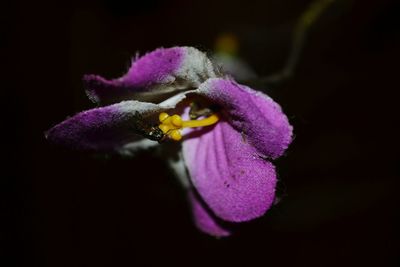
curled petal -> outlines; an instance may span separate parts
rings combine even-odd
[[[47,139],[56,144],[62,145],[77,149],[101,151],[105,151],[116,150],[120,148],[125,144],[132,142],[140,137],[137,134],[141,132],[141,125],[137,118],[137,112],[146,116],[164,109],[158,105],[150,103],[144,103],[136,101],[125,101],[120,103],[104,107],[93,109],[79,113],[73,117],[69,118],[47,131],[45,135]]]
[[[224,121],[220,121],[213,129],[193,137],[189,138],[183,142],[183,154],[194,186],[197,190],[199,194],[217,216],[225,220],[235,222],[247,221],[263,215],[273,202],[275,193],[276,176],[274,166],[269,162],[259,157],[255,148],[244,140],[241,134],[234,129],[230,124]]]
[[[110,103],[128,99],[133,99],[150,102],[159,102],[165,99],[165,95],[173,94],[180,91],[197,87],[208,78],[216,77],[212,63],[205,54],[194,48],[190,47],[174,47],[170,48],[161,48],[147,54],[134,61],[126,74],[118,79],[108,80],[96,75],[86,75],[84,78],[85,87],[88,95],[91,100],[97,103]]]
[[[260,92],[239,84],[232,80],[216,78],[208,80],[200,86],[198,92],[218,104],[235,129],[248,139],[248,140],[258,151],[260,155],[274,159],[282,155],[292,140],[292,127],[289,123],[286,115],[282,112],[281,107],[268,96]]]
[[[198,198],[193,191],[190,190],[188,193],[189,200],[192,209],[193,219],[197,228],[206,233],[213,236],[220,237],[229,236],[230,232],[219,225],[204,205]]]

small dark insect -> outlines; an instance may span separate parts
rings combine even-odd
[[[156,125],[152,125],[146,122],[145,121],[140,113],[136,111],[136,112],[133,119],[134,119],[136,127],[136,129],[140,135],[141,135],[151,140],[156,141],[160,143],[164,141],[165,141],[166,137],[167,137],[160,128]]]

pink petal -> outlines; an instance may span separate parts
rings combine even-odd
[[[189,138],[183,142],[183,155],[190,174],[193,185],[210,208],[217,216],[225,220],[235,222],[247,221],[263,215],[269,208],[273,202],[275,193],[276,176],[274,166],[269,162],[259,157],[256,149],[244,139],[242,135],[238,132],[226,121],[219,121],[213,129],[206,128],[207,132],[200,134],[196,137]]]
[[[214,68],[211,62],[205,54],[194,48],[190,47],[173,47],[171,48],[160,48],[145,55],[134,61],[126,74],[119,78],[111,80],[95,75],[86,75],[84,78],[85,87],[88,95],[91,100],[98,103],[114,103],[123,100],[133,99],[150,102],[159,102],[163,100],[163,95],[167,95],[173,93],[197,87],[208,78],[215,77]]]
[[[245,138],[257,149],[259,154],[265,157],[276,158],[282,155],[292,140],[292,127],[289,123],[286,115],[282,112],[281,107],[268,96],[243,85],[238,84],[234,81],[220,78],[217,78],[208,80],[200,86],[198,92],[221,106],[223,114],[238,132],[242,133]]]
[[[99,151],[106,151],[117,150],[121,148],[126,144],[141,138],[139,135],[141,125],[137,125],[136,116],[136,111],[140,114],[150,114],[163,110],[160,106],[150,103],[144,103],[136,101],[125,101],[120,103],[104,107],[89,110],[81,112],[70,118],[69,118],[55,126],[46,132],[46,138],[53,143],[76,149]]]
[[[189,191],[188,195],[189,199],[192,209],[193,218],[196,226],[203,232],[213,236],[220,237],[229,236],[230,232],[220,226],[199,200],[193,191]]]

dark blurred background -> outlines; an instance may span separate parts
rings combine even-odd
[[[208,52],[213,50],[216,38],[225,33],[234,34],[240,45],[239,55],[260,75],[264,76],[280,70],[288,56],[292,31],[298,18],[311,2],[306,0],[222,1],[137,1],[105,0],[101,1],[16,1],[1,5],[1,53],[4,65],[2,88],[4,163],[1,180],[1,266],[346,266],[398,266],[399,257],[397,200],[399,183],[398,79],[400,38],[399,31],[399,1],[336,1],[311,28],[295,74],[287,82],[266,89],[267,93],[280,103],[294,126],[296,137],[285,156],[276,161],[280,180],[278,188],[280,200],[263,218],[238,226],[233,236],[225,239],[216,239],[198,232],[192,223],[185,195],[163,161],[146,152],[131,160],[114,156],[103,158],[51,146],[44,138],[43,132],[69,115],[93,107],[85,95],[81,80],[82,74],[93,73],[114,79],[126,71],[132,56],[138,51],[143,53],[161,46],[190,45]]]

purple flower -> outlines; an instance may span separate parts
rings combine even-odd
[[[79,113],[50,129],[46,134],[47,138],[54,143],[85,150],[115,152],[131,156],[136,150],[151,147],[162,147],[158,142],[167,139],[178,140],[177,145],[182,147],[177,156],[178,160],[167,159],[187,190],[196,225],[204,232],[216,236],[225,236],[231,233],[221,225],[221,221],[234,222],[244,222],[261,216],[271,207],[275,196],[276,174],[274,166],[270,161],[281,156],[291,142],[292,128],[279,105],[266,95],[238,83],[232,79],[221,74],[205,54],[192,47],[175,47],[166,49],[160,48],[135,60],[126,74],[121,78],[109,80],[93,75],[84,76],[88,96],[95,102],[103,106]]]

